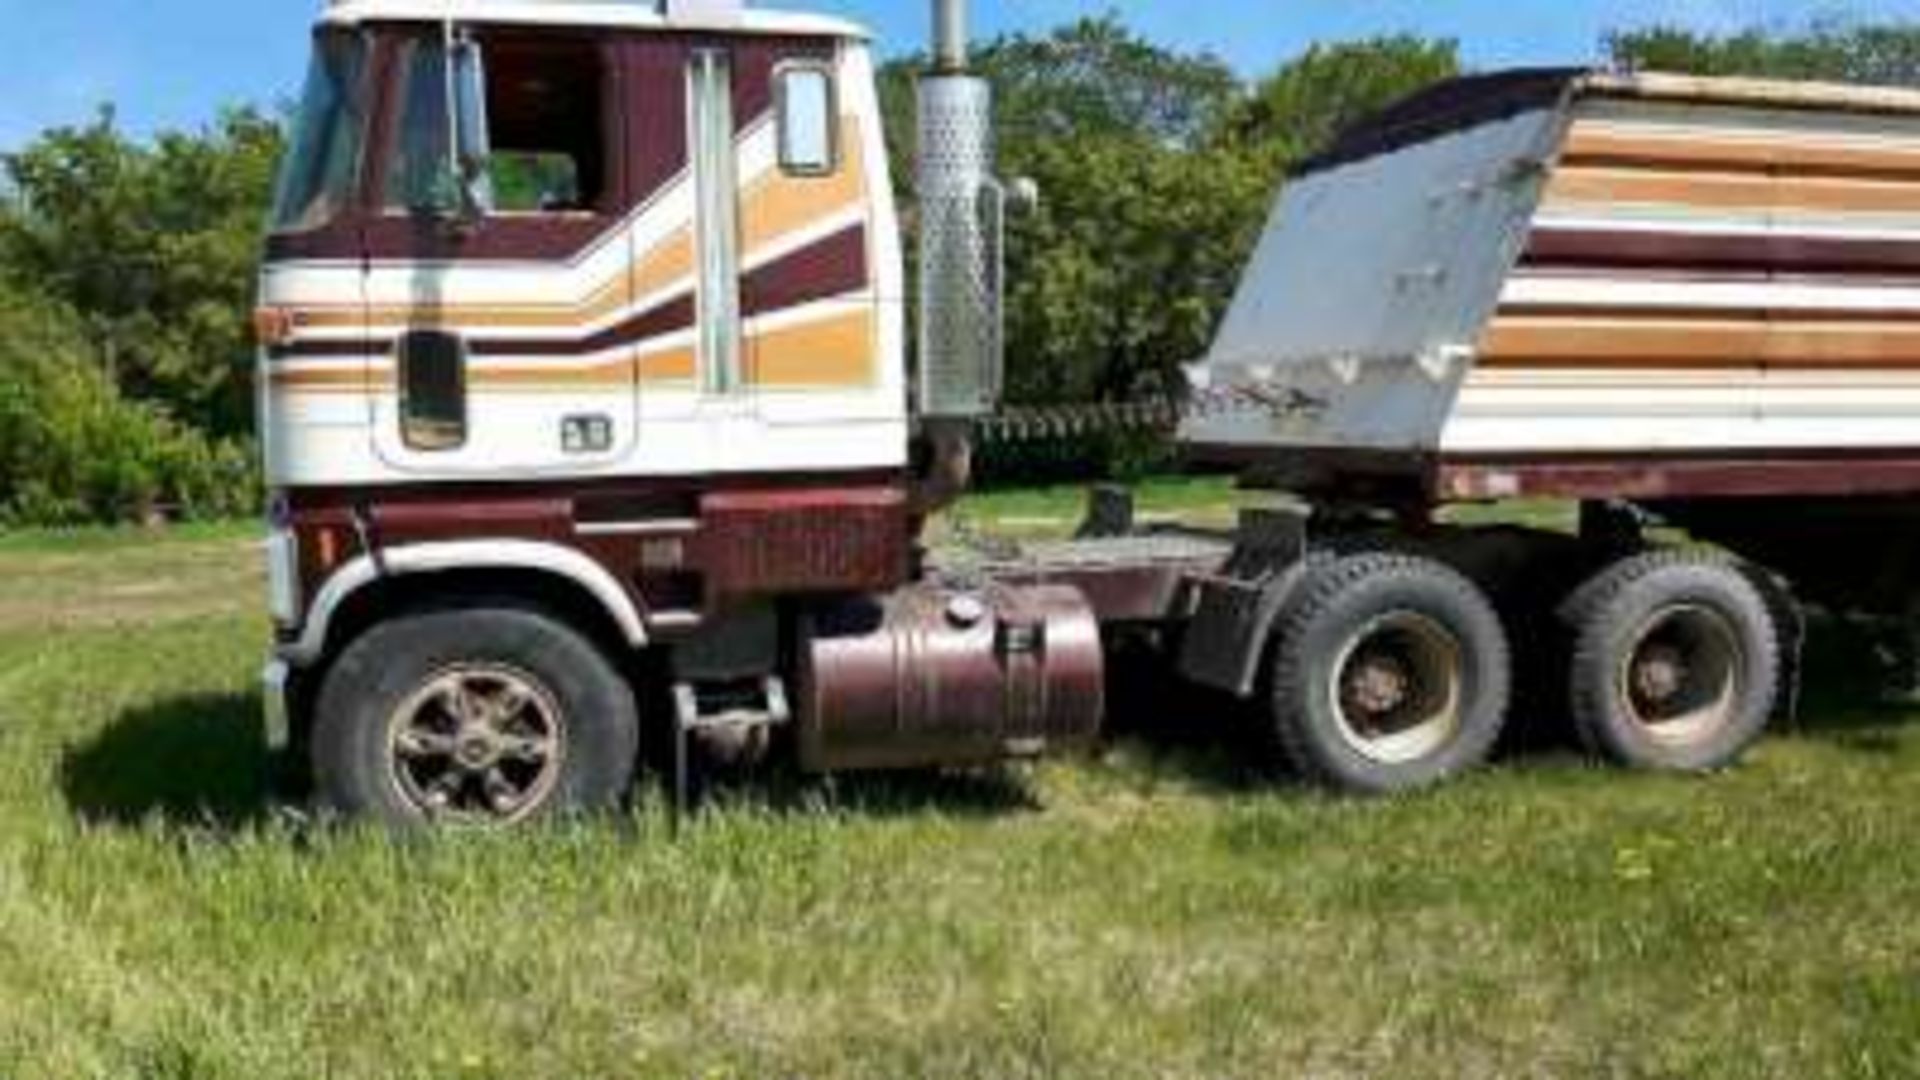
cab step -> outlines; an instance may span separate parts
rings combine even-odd
[[[697,684],[689,681],[678,681],[673,686],[674,720],[674,750],[673,805],[675,825],[694,805],[692,769],[692,742],[698,736],[719,734],[747,737],[792,723],[793,713],[785,682],[775,675],[759,679],[724,683]]]

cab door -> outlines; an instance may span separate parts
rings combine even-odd
[[[694,39],[685,49],[692,220],[696,247],[691,377],[679,395],[663,387],[644,391],[647,445],[682,468],[758,471],[827,466],[859,457],[863,437],[847,425],[873,418],[891,420],[899,401],[889,401],[878,350],[883,331],[877,308],[872,200],[865,164],[877,160],[858,125],[844,118],[840,44],[832,39],[756,35]],[[875,437],[898,439],[892,428]]]
[[[595,472],[623,460],[637,439],[637,379],[631,330],[632,278],[624,222],[631,208],[625,166],[625,126],[620,120],[621,71],[617,43],[599,35],[534,27],[463,27],[451,32],[438,26],[396,33],[385,66],[382,134],[373,184],[376,203],[368,224],[367,317],[371,336],[383,351],[374,374],[374,442],[381,461],[401,472],[445,476]],[[459,109],[457,86],[478,88]]]
[[[748,381],[762,394],[762,415],[770,424],[841,423],[858,418],[860,400],[873,396],[879,379],[876,324],[874,195],[867,185],[868,137],[878,133],[861,131],[858,95],[870,93],[871,78],[845,79],[840,47],[833,40],[770,38],[743,46],[741,98],[754,115],[741,141],[742,172],[746,175],[740,229]]]
[[[766,466],[755,392],[749,377],[742,314],[740,226],[741,197],[738,42],[733,36],[673,36],[635,42],[630,69],[638,83],[631,110],[648,133],[640,158],[678,166],[643,203],[635,238],[646,251],[635,252],[636,274],[657,284],[675,283],[640,306],[649,308],[650,336],[640,343],[641,440],[637,468],[658,473],[691,474],[750,470]]]

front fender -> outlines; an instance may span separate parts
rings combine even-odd
[[[630,646],[644,648],[650,639],[641,611],[619,580],[605,567],[580,551],[552,543],[501,540],[413,544],[382,549],[377,556],[363,555],[346,564],[329,577],[313,599],[298,638],[279,647],[278,656],[293,667],[308,667],[322,660],[335,619],[355,595],[386,580],[454,571],[489,570],[531,571],[553,575],[585,591],[600,606]]]

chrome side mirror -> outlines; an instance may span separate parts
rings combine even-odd
[[[449,81],[449,114],[452,131],[452,166],[462,222],[476,224],[492,208],[492,194],[489,173],[491,153],[487,106],[487,92],[483,51],[470,34],[450,34],[448,45]]]

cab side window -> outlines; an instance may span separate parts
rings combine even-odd
[[[488,39],[486,48],[488,103],[492,151],[490,174],[497,211],[506,213],[585,212],[601,207],[608,188],[610,157],[606,143],[608,71],[603,50],[593,41],[501,35]]]
[[[778,136],[780,165],[783,171],[793,176],[824,176],[834,172],[838,164],[838,111],[836,86],[832,69],[823,63],[805,62],[785,65],[776,72],[775,93],[779,125]]]
[[[486,169],[481,191],[482,209],[490,215],[582,214],[600,209],[608,193],[613,163],[608,146],[609,69],[603,48],[593,40],[527,32],[487,30],[476,34],[483,59],[486,94]],[[448,55],[442,35],[419,36],[406,46],[401,63],[396,138],[387,175],[385,203],[390,212],[415,212],[450,207],[459,197],[453,159],[453,121],[450,115]]]

